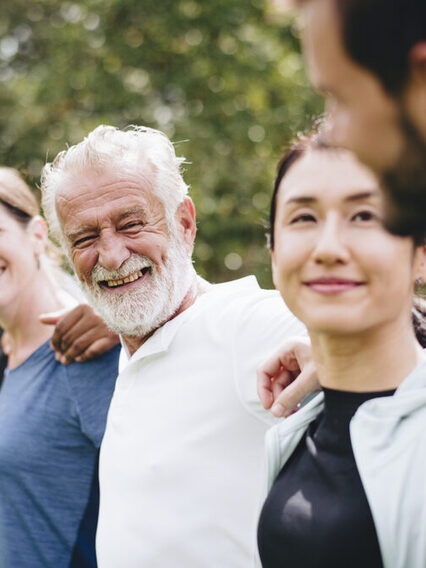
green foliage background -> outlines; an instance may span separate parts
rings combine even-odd
[[[67,2],[56,0],[2,0],[0,27],[0,147],[2,163],[27,172],[27,179],[35,185],[45,159],[51,159],[68,144],[76,143],[101,122],[123,127],[129,124],[142,124],[163,130],[176,144],[177,153],[187,157],[185,179],[189,183],[198,214],[198,234],[195,252],[196,269],[215,283],[254,272],[263,286],[270,286],[269,256],[265,248],[265,225],[276,164],[286,144],[297,131],[305,129],[322,109],[322,102],[310,89],[303,67],[297,35],[291,21],[279,21],[265,0],[94,0]]]

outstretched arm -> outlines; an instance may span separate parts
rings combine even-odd
[[[51,347],[56,353],[56,359],[65,365],[74,361],[83,362],[100,355],[106,352],[119,343],[119,339],[118,335],[111,331],[104,322],[93,310],[88,304],[81,304],[71,310],[40,315],[40,321],[48,325],[55,325],[54,331],[51,342]]]
[[[277,417],[287,417],[293,412],[306,395],[318,389],[319,385],[312,357],[309,339],[297,337],[287,341],[257,370],[257,384],[259,397],[265,409],[271,409],[272,414]]]

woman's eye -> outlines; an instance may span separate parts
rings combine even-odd
[[[370,211],[360,211],[354,215],[352,219],[355,221],[370,221],[375,219],[377,217]]]
[[[315,218],[313,215],[309,214],[300,214],[290,219],[290,224],[300,223],[315,222]]]

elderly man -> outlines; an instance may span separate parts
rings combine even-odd
[[[124,131],[102,126],[46,166],[42,178],[43,204],[51,229],[63,244],[89,301],[112,328],[121,334],[128,360],[120,372],[109,413],[100,462],[101,503],[97,539],[98,560],[101,567],[214,568],[225,566],[247,568],[255,556],[255,529],[262,487],[263,436],[272,418],[261,408],[256,396],[255,371],[258,364],[288,336],[303,333],[303,326],[289,313],[275,292],[260,290],[253,277],[213,286],[197,276],[190,259],[196,230],[195,209],[179,170],[180,163],[169,140],[158,131],[137,127]]]
[[[327,136],[330,142],[351,149],[368,165],[382,176],[391,197],[387,222],[390,229],[399,233],[424,237],[426,229],[426,3],[422,0],[296,0],[303,10],[303,42],[313,83],[327,95],[332,124]]]

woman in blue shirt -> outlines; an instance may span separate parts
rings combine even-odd
[[[5,567],[42,568],[69,566],[74,550],[80,525],[88,503],[99,448],[105,426],[107,411],[117,375],[119,347],[115,348],[99,358],[83,363],[74,362],[66,366],[57,361],[50,345],[53,327],[40,323],[40,314],[59,310],[69,304],[70,297],[59,281],[63,276],[48,256],[49,244],[45,221],[40,217],[37,201],[17,172],[8,168],[0,168],[0,324],[8,336],[8,362],[0,395],[0,564]],[[83,525],[88,534],[80,536],[79,542],[90,542],[90,565],[95,566],[93,525]]]

